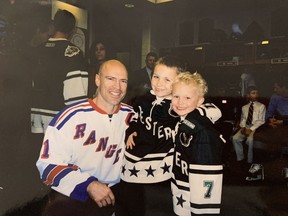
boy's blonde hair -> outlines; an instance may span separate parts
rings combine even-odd
[[[192,84],[196,84],[197,87],[200,87],[198,88],[199,96],[200,96],[204,97],[207,93],[208,91],[208,87],[207,83],[203,77],[198,73],[196,72],[192,73],[187,71],[187,72],[180,73],[176,78],[172,86],[172,88],[174,87],[175,83],[177,83],[181,82],[187,84],[187,85]]]

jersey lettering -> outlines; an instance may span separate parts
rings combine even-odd
[[[111,158],[113,155],[117,147],[117,145],[113,144],[115,145],[110,145],[106,152],[105,157],[106,158]]]
[[[186,161],[182,160],[181,159],[181,153],[177,152],[175,154],[175,162],[176,166],[180,167],[181,169],[182,174],[186,175],[187,177],[188,175],[188,163]]]
[[[141,124],[145,124],[146,129],[149,131],[151,131],[152,129],[153,136],[158,136],[156,137],[161,138],[165,137],[166,141],[167,140],[172,137],[174,138],[173,134],[176,134],[175,131],[168,127],[163,128],[165,127],[162,125],[158,126],[158,122],[154,122],[150,116],[144,119],[143,115],[143,111],[141,107],[142,106],[138,106],[139,110],[138,114],[138,119]]]
[[[163,133],[163,126],[160,126],[158,129],[158,138],[162,138],[164,136]]]
[[[106,149],[109,137],[104,137],[106,138],[101,138],[99,141],[98,147],[96,148],[96,152],[107,150]]]
[[[96,134],[95,130],[92,130],[90,134],[86,140],[83,145],[87,145],[94,144],[96,141]]]
[[[74,137],[74,139],[78,139],[83,137],[85,133],[84,134],[86,127],[86,123],[81,124],[77,125],[76,125],[75,129],[76,131]]]
[[[211,198],[211,194],[213,187],[214,184],[213,181],[204,181],[204,187],[207,187],[207,190],[205,194],[204,193],[204,198],[207,199]]]
[[[143,125],[144,123],[143,116],[143,112],[141,106],[139,106],[139,117],[138,115],[139,120]]]
[[[41,158],[44,159],[50,158],[49,157],[49,152],[48,154],[49,150],[49,140],[47,139],[43,144],[44,148],[43,146],[43,153],[41,154]]]
[[[116,155],[115,159],[113,163],[114,164],[118,162],[120,157],[119,156],[122,150],[123,149],[119,149],[116,153]]]
[[[164,134],[165,134],[167,138],[171,138],[172,136],[172,132],[171,128],[167,127],[165,128],[164,129]]]
[[[148,130],[152,130],[153,136],[157,136],[159,139],[165,137],[166,140],[172,137],[172,134],[175,134],[171,128],[167,127],[163,128],[165,127],[162,125],[158,126],[158,122],[153,122],[151,123],[152,120],[151,117],[147,117],[145,120],[146,125],[146,129]]]
[[[152,126],[151,128],[151,121],[152,121],[151,117],[147,117],[145,121],[146,125],[146,129],[149,130],[151,130]]]

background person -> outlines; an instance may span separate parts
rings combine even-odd
[[[264,144],[264,149],[262,149],[262,152],[258,152],[258,158],[257,164],[261,164],[265,158],[263,156],[266,151],[270,155],[274,155],[282,151],[282,147],[286,147],[287,149],[288,137],[286,134],[288,133],[288,80],[286,75],[279,77],[274,81],[274,91],[275,93],[271,96],[266,113],[266,123],[258,129],[254,135],[254,140]],[[258,174],[259,170],[263,172],[263,165],[261,166],[256,166],[253,170],[256,176],[261,175]],[[285,168],[283,170],[283,176],[287,179],[288,173],[287,175],[287,161],[285,161]]]
[[[155,66],[155,64],[158,59],[158,55],[154,52],[150,52],[146,55],[145,62],[145,67],[139,70],[137,70],[129,74],[129,93],[126,100],[129,102],[131,100],[135,98],[135,96],[139,95],[143,95],[147,90],[151,90],[151,79],[153,75],[153,71]]]
[[[108,48],[108,46],[107,42],[102,39],[101,39],[94,41],[90,47],[89,58],[89,74],[88,93],[88,98],[92,98],[95,96],[96,90],[95,80],[95,76],[98,72],[101,65],[103,63],[108,60],[112,58],[110,48]]]
[[[248,146],[247,161],[248,165],[253,163],[253,151],[254,133],[259,127],[265,123],[265,118],[266,108],[264,104],[258,102],[259,95],[256,86],[252,87],[249,87],[247,91],[247,99],[250,101],[242,107],[242,111],[241,115],[240,124],[239,123],[240,128],[236,134],[232,138],[233,144],[238,162],[244,164],[244,158],[243,141]]]
[[[263,142],[267,144],[270,151],[278,151],[283,145],[287,145],[288,141],[288,137],[283,135],[287,133],[288,126],[287,128],[288,122],[288,86],[287,77],[281,77],[274,82],[274,93],[271,97],[268,105],[265,118],[266,118],[266,124],[259,129],[255,135],[255,140]]]
[[[88,80],[88,74],[83,54],[79,48],[67,40],[69,39],[75,28],[76,20],[73,14],[65,10],[58,10],[54,17],[55,35],[51,38],[39,48],[36,70],[33,77],[32,101],[31,116],[31,133],[45,133],[49,123],[53,118],[64,106],[87,98]]]

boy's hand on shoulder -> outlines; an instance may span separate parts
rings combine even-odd
[[[128,149],[133,149],[133,148],[135,145],[134,138],[132,137],[137,136],[137,132],[133,132],[132,135],[131,133],[127,140],[126,147]]]

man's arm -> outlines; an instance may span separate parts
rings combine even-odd
[[[246,126],[246,122],[248,114],[248,108],[246,111],[247,114],[245,116],[245,106],[246,105],[242,106],[242,108],[240,120],[239,124],[240,128],[245,128]]]
[[[72,152],[71,143],[64,134],[59,133],[59,132],[56,128],[49,126],[45,134],[44,141],[42,145],[41,151],[36,165],[38,169],[42,180],[45,184],[58,192],[71,197],[78,200],[84,201],[88,199],[89,195],[87,191],[87,188],[90,183],[97,180],[97,178],[89,175],[90,174],[81,172],[81,168],[74,164],[72,160]]]
[[[262,104],[259,111],[258,115],[256,117],[257,119],[253,122],[253,126],[250,128],[253,132],[254,131],[258,128],[265,123],[265,118],[266,108],[264,104]]]
[[[267,121],[271,118],[273,118],[276,112],[277,102],[277,98],[280,97],[276,95],[272,95],[272,98],[271,96],[270,100],[266,113],[265,120]]]

